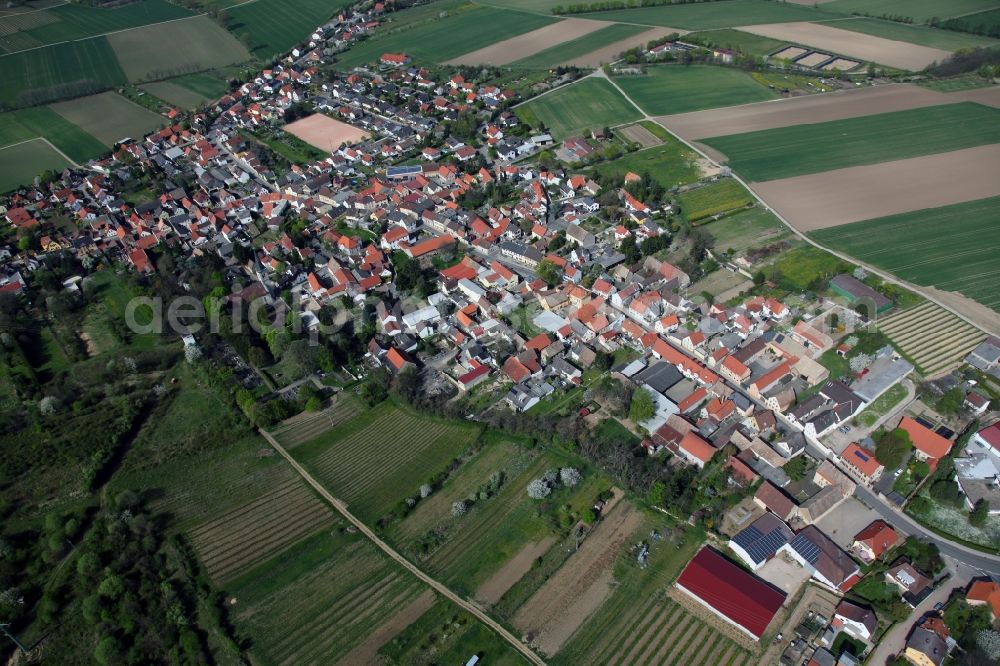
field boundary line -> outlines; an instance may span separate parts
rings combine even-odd
[[[486,614],[481,608],[456,594],[449,588],[424,572],[381,539],[362,521],[351,513],[344,502],[336,498],[321,484],[312,477],[267,431],[260,429],[260,433],[309,485],[313,487],[339,513],[381,550],[416,577],[443,596],[474,616],[511,645],[530,662],[539,666],[545,666],[545,662],[537,654],[501,625]]]
[[[71,164],[75,168],[79,169],[81,166],[48,140],[47,138],[39,136],[15,143],[0,147],[0,151],[4,150],[36,141],[42,141]]]

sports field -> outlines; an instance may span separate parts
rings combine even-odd
[[[55,22],[23,31],[43,43],[51,43],[75,40],[91,36],[104,34],[135,27],[193,16],[192,12],[178,5],[170,3],[165,0],[141,0],[116,8],[98,8],[69,3],[45,10],[45,14],[55,18]]]
[[[289,50],[296,44],[306,41],[310,33],[344,7],[351,4],[350,0],[297,0],[293,3],[282,0],[257,0],[226,10],[228,29],[237,36],[247,34],[250,49],[255,56],[266,59]]]
[[[106,37],[101,37],[75,42],[58,44],[30,51],[0,56],[0,107],[30,106],[48,102],[65,97],[98,92],[127,82],[126,77]]]
[[[609,81],[597,78],[590,78],[571,84],[516,108],[517,115],[524,121],[535,127],[541,122],[556,139],[562,139],[589,129],[622,124],[637,120],[641,117],[639,111],[624,98]]]
[[[1000,245],[1000,196],[966,203],[902,214],[816,231],[811,234],[818,242],[884,269],[908,281],[948,291],[957,291],[1000,312],[1000,291],[996,286],[1000,281],[1000,255],[995,251]]]
[[[893,21],[861,17],[848,20],[842,20],[824,24],[836,28],[909,43],[950,51],[967,48],[1000,44],[998,40],[951,30],[936,29],[923,25],[906,24]]]
[[[511,63],[511,67],[536,68],[550,68],[573,60],[607,46],[647,31],[647,27],[621,24],[612,24],[576,39],[561,43],[541,51],[535,54],[515,61]]]
[[[151,81],[211,69],[245,61],[250,58],[250,54],[238,40],[205,15],[181,21],[119,32],[107,38],[130,81]],[[183,44],[184,48],[177,48],[177,44]]]
[[[759,182],[849,167],[933,154],[1000,142],[1000,110],[969,102],[939,106],[881,114],[817,124],[800,125],[729,136],[704,139],[704,143],[726,155],[732,168],[751,181]]]
[[[0,148],[0,194],[24,185],[31,185],[35,176],[49,169],[59,171],[72,165],[41,138],[36,138],[14,145]]]
[[[391,24],[380,30],[367,40],[338,55],[337,67],[343,69],[374,62],[385,52],[404,53],[424,62],[444,62],[507,39],[554,24],[558,19],[551,17],[466,4],[453,9],[446,18],[440,19],[433,17],[409,25],[403,24],[401,28]]]
[[[132,138],[138,140],[167,122],[165,118],[136,104],[112,91],[100,94],[52,104],[49,108],[100,141],[108,147],[125,138]]]
[[[477,427],[425,418],[405,408],[384,402],[377,407],[320,436],[296,449],[295,455],[335,496],[348,502],[351,511],[366,521],[373,522],[385,516],[407,497],[416,493],[421,485],[440,472],[475,441],[478,431]]]
[[[649,67],[644,75],[615,77],[615,81],[631,99],[651,115],[664,115],[764,101],[775,98],[775,93],[755,80],[747,73],[739,69],[718,67],[706,65],[666,65],[654,67]]]
[[[814,21],[842,17],[841,14],[827,11],[821,6],[817,8],[789,3],[770,2],[766,0],[729,0],[721,2],[694,3],[599,12],[585,14],[588,18],[656,26],[664,26],[695,30],[709,30],[764,23],[774,23],[790,21]]]
[[[938,0],[833,0],[823,4],[824,9],[848,14],[855,13],[876,16],[888,15],[910,17],[918,24],[934,18],[944,19],[994,8],[998,5],[995,0],[949,0],[945,4]]]

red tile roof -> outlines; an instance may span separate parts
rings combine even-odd
[[[979,580],[972,583],[969,588],[966,595],[967,601],[983,603],[988,604],[994,617],[1000,616],[1000,585],[992,581],[985,581]]]
[[[876,520],[854,536],[854,541],[865,543],[872,551],[875,557],[879,557],[890,548],[894,546],[898,539],[896,532],[884,520]]]
[[[907,416],[902,419],[899,426],[907,432],[915,448],[934,460],[944,457],[950,450],[952,442],[922,425],[912,418]]]
[[[708,547],[703,547],[687,566],[678,579],[678,585],[736,625],[743,628],[754,637],[759,639],[785,600],[785,595]]]

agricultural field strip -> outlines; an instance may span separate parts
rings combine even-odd
[[[622,660],[618,663],[640,665],[650,656],[650,652],[658,648],[661,641],[671,635],[671,631],[675,628],[668,620],[677,614],[676,608],[669,613],[654,613],[647,624],[636,632],[636,639],[628,653],[623,655]]]
[[[455,58],[445,63],[449,65],[472,65],[483,64],[504,65],[523,58],[528,58],[549,48],[578,39],[608,26],[605,22],[593,21],[582,18],[569,18],[483,47]]]
[[[625,650],[629,648],[638,637],[640,631],[660,613],[651,610],[660,603],[657,594],[650,594],[643,605],[634,605],[628,612],[618,615],[611,627],[605,627],[604,636],[609,637],[613,636],[614,640],[604,640],[599,651],[589,651],[588,657],[592,659],[591,663],[610,663],[610,659],[621,654]],[[675,610],[671,610],[672,617]]]
[[[314,439],[327,430],[331,430],[348,421],[361,413],[362,409],[354,400],[344,403],[340,403],[326,410],[316,413],[307,419],[303,419],[293,424],[284,425],[271,434],[280,440],[286,446],[291,447]]]
[[[942,62],[951,55],[949,51],[898,41],[886,39],[868,34],[839,29],[828,24],[804,22],[783,23],[739,26],[739,30],[766,37],[812,47],[833,55],[844,55],[865,62],[871,62],[904,70],[919,71],[935,62]]]
[[[617,663],[612,659],[630,658],[648,632],[652,631],[663,623],[677,615],[677,609],[676,605],[667,612],[659,612],[655,607],[659,602],[652,601],[640,607],[643,612],[638,615],[638,620],[632,625],[632,621],[636,619],[633,615],[628,616],[626,630],[619,630],[614,636],[615,642],[605,642],[602,652],[594,657],[599,658],[609,664]],[[655,599],[655,595],[651,595],[650,600]],[[611,631],[607,635],[611,637]]]
[[[257,498],[246,504],[240,506],[207,523],[188,532],[191,537],[196,538],[215,530],[221,525],[228,525],[233,518],[252,512],[258,508],[273,505],[277,501],[290,494],[296,493],[305,488],[295,477],[290,477],[282,483],[264,495]]]
[[[675,626],[669,624],[664,626],[654,640],[650,642],[646,649],[641,655],[635,663],[638,666],[645,663],[654,664],[668,663],[667,656],[679,641]],[[703,662],[679,662],[682,663],[705,663]]]

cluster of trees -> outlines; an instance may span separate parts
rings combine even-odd
[[[933,64],[925,70],[928,74],[944,77],[973,72],[986,71],[983,66],[989,66],[992,74],[996,74],[996,69],[1000,64],[1000,46],[988,47],[990,48],[980,47],[969,49],[960,49],[942,62]]]
[[[913,445],[907,432],[902,427],[877,433],[875,440],[876,444],[874,453],[877,459],[884,465],[886,470],[893,470],[898,468],[912,449]]]
[[[718,0],[602,0],[597,2],[581,3],[576,3],[565,5],[556,5],[551,9],[551,13],[556,15],[585,13],[648,7],[653,7],[680,4],[693,4],[703,2],[710,2]]]

